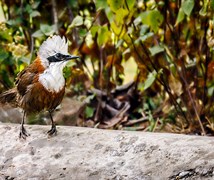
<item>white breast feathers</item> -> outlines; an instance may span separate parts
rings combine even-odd
[[[46,89],[51,92],[55,92],[56,93],[60,91],[65,85],[65,80],[63,76],[63,69],[65,65],[65,63],[61,62],[57,63],[54,63],[49,66],[39,77],[39,81],[44,87]]]

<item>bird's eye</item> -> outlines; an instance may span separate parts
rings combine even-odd
[[[58,52],[55,56],[55,57],[60,58],[60,54]]]

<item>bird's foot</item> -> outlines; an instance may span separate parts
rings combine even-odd
[[[51,129],[46,133],[50,136],[57,135],[57,130],[55,125],[52,125]]]
[[[25,128],[23,127],[25,126],[21,126],[19,136],[20,139],[26,139],[26,137],[30,136],[29,132],[28,134]]]

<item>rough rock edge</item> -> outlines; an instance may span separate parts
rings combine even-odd
[[[0,124],[0,179],[31,179],[35,180],[46,179],[87,179],[91,180],[102,179],[128,180],[141,179],[151,180],[156,179],[213,179],[214,173],[214,153],[213,151],[214,141],[213,137],[206,137],[159,133],[131,132],[93,129],[87,128],[58,126],[58,135],[53,137],[48,137],[46,134],[50,127],[48,126],[26,126],[26,128],[31,135],[27,140],[18,140],[19,125],[9,124]]]

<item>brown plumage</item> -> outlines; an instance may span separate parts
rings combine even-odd
[[[23,120],[22,120],[20,133],[19,137],[24,139],[29,135],[25,129],[24,124],[25,116],[32,113],[37,113],[43,110],[49,111],[50,116],[52,123],[51,130],[47,132],[50,135],[56,134],[56,127],[52,117],[51,113],[61,102],[63,98],[65,90],[65,82],[62,71],[68,60],[78,58],[78,56],[67,55],[67,51],[68,45],[65,40],[65,39],[58,36],[53,36],[52,38],[48,38],[41,46],[38,53],[37,57],[32,64],[31,64],[18,74],[16,82],[14,88],[2,93],[0,96],[0,102],[4,104],[5,103],[10,103],[20,107],[24,110]]]

